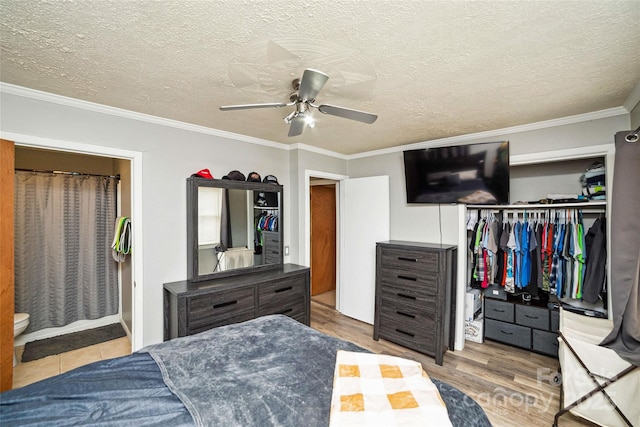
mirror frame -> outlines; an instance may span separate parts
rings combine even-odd
[[[210,179],[198,177],[188,177],[187,182],[187,260],[188,280],[192,282],[199,282],[224,277],[232,276],[278,268],[283,264],[283,186],[278,184],[216,179]],[[279,208],[278,213],[279,222],[278,227],[280,235],[280,263],[272,263],[203,274],[199,274],[198,251],[198,191],[199,187],[207,187],[278,193]]]

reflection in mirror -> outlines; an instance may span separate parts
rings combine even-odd
[[[254,249],[251,224],[253,222],[251,218],[252,210],[250,192],[243,190],[206,187],[198,187],[198,266],[199,274],[203,275],[238,268],[250,267],[261,263],[260,259],[254,259]]]
[[[279,251],[277,193],[254,192],[241,189],[229,189],[209,187],[198,187],[198,275],[205,275],[240,268],[245,268],[263,264],[280,262]],[[270,251],[263,252],[265,245]]]

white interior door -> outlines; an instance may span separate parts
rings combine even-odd
[[[370,324],[374,322],[376,249],[376,242],[389,240],[389,180],[388,176],[371,177],[342,180],[342,198],[340,206],[342,222],[341,236],[339,298],[339,311],[348,316]]]

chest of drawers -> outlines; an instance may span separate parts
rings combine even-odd
[[[285,264],[280,268],[263,272],[239,275],[201,282],[180,281],[164,284],[164,340],[193,334],[216,327],[239,322],[270,314],[284,314],[309,326],[310,320],[310,283],[309,268],[291,264]]]
[[[448,347],[452,347],[453,333],[451,314],[455,312],[455,301],[452,294],[455,284],[456,246],[442,245],[414,242],[390,241],[377,243],[376,262],[376,287],[374,329],[374,340],[382,338],[435,357],[436,363],[442,365],[444,354]]]
[[[526,305],[511,301],[503,301],[489,298],[485,298],[484,306],[485,338],[548,355],[558,358],[558,346],[557,335],[559,319],[559,314],[557,310],[551,310],[544,306]]]

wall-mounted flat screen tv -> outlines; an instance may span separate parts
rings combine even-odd
[[[482,143],[404,151],[404,159],[407,203],[452,203],[475,204],[509,204],[509,142],[496,142],[494,143]]]

